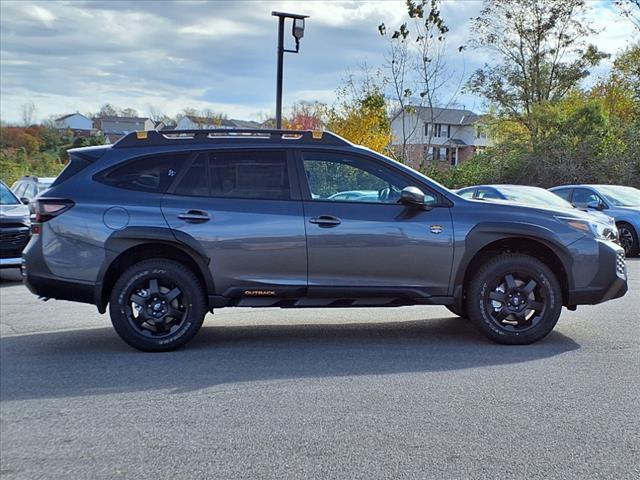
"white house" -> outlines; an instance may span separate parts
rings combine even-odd
[[[112,143],[127,134],[134,131],[153,130],[156,124],[150,119],[146,117],[101,117],[96,120],[99,128],[106,138],[108,143]]]
[[[76,113],[68,114],[54,120],[55,128],[61,130],[71,130],[78,135],[90,135],[92,130],[92,120],[77,112]]]
[[[481,121],[483,117],[471,111],[463,109],[435,108],[413,106],[399,112],[392,118],[392,147],[397,150],[401,149],[404,143],[406,160],[411,166],[420,168],[434,161],[439,168],[446,168],[457,165],[477,152],[490,145],[491,141]]]

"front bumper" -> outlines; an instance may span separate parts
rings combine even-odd
[[[20,267],[21,263],[21,253],[28,242],[30,237],[30,227],[26,225],[10,225],[2,224],[0,227],[0,268],[11,268]]]
[[[596,274],[588,285],[578,288],[574,288],[569,291],[567,305],[572,306],[586,304],[598,304],[613,299],[622,297],[628,291],[626,262],[623,249],[619,245],[608,242],[604,242],[598,241],[597,253],[597,257],[589,261],[598,261],[598,269]]]

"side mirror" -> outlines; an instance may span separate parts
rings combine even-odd
[[[601,202],[597,201],[590,201],[586,203],[587,209],[591,209],[600,211],[604,209],[604,205]]]
[[[418,206],[425,207],[425,196],[424,192],[417,187],[413,186],[406,186],[401,192],[400,199],[400,203],[407,205]]]
[[[30,201],[29,198],[25,197],[21,197],[20,200],[22,204],[27,205],[31,202]]]

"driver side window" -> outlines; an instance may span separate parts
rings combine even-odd
[[[313,152],[303,152],[304,168],[313,200],[328,201],[379,203],[397,203],[400,198],[400,191],[410,184],[402,177],[374,162],[361,157],[335,153]]]

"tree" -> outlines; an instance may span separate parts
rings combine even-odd
[[[125,108],[119,112],[119,116],[126,117],[134,117],[134,118],[139,116],[137,110],[136,110],[132,108]]]
[[[21,111],[22,123],[25,127],[29,127],[34,123],[35,119],[36,105],[31,101],[21,105]]]
[[[38,138],[26,132],[17,134],[15,145],[18,148],[22,148],[28,156],[30,156],[36,153],[40,150],[41,143]]]
[[[284,127],[288,129],[299,130],[320,130],[323,126],[323,120],[322,118],[326,109],[326,105],[316,102],[297,102],[292,106],[290,117],[284,120]]]
[[[366,69],[361,79],[351,75],[337,92],[337,104],[327,109],[326,118],[326,125],[329,130],[344,137],[354,143],[363,145],[376,151],[387,153],[391,139],[391,127],[387,111],[387,102],[384,94],[385,80],[380,71],[372,76]]]
[[[628,19],[633,24],[636,29],[640,31],[640,0],[616,0],[615,3],[622,15]]]
[[[447,66],[445,53],[446,37],[449,28],[445,23],[439,8],[440,0],[407,0],[406,4],[408,20],[390,33],[384,23],[378,26],[379,33],[389,38],[389,48],[386,67],[390,73],[391,85],[393,94],[395,115],[400,117],[400,148],[399,155],[402,160],[407,158],[407,142],[423,124],[416,122],[408,122],[407,116],[416,113],[416,107],[428,107],[426,111],[430,117],[426,119],[429,124],[437,123],[438,111],[434,110],[434,106],[448,107],[453,103],[462,84],[462,76],[457,80]],[[425,143],[430,144],[435,131],[431,127],[427,132]]]
[[[484,96],[489,102],[497,107],[499,113],[523,124],[530,133],[532,139],[536,138],[539,129],[534,119],[533,112],[536,106],[545,102],[561,100],[589,74],[589,70],[608,56],[586,41],[594,31],[584,18],[586,9],[584,0],[485,0],[484,8],[471,26],[474,39],[470,42],[473,48],[491,51],[499,61],[496,65],[486,65],[474,73],[466,85],[470,91]]]
[[[108,103],[106,103],[101,106],[99,111],[97,115],[99,117],[114,117],[118,116],[118,109],[112,105]]]

